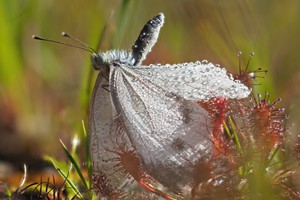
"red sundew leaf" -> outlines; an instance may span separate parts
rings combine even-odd
[[[269,95],[267,92],[262,100],[260,95],[258,95],[258,97],[255,102],[256,102],[253,108],[254,118],[256,122],[255,124],[260,128],[266,140],[266,144],[268,142],[271,149],[285,142],[284,134],[285,128],[285,124],[287,117],[283,108],[279,109],[275,106],[282,100],[278,98],[277,100],[272,103],[269,102]]]
[[[166,200],[177,200],[168,194],[163,192],[162,191],[155,188],[150,184],[148,183],[146,183],[142,181],[138,181],[138,182],[142,187],[150,192],[151,192],[158,195],[159,196],[163,197]]]
[[[197,103],[202,107],[208,111],[211,120],[210,125],[212,128],[211,137],[214,144],[215,150],[212,157],[216,157],[220,154],[226,154],[231,151],[229,150],[231,149],[230,144],[230,139],[225,135],[224,130],[224,124],[226,123],[228,116],[228,105],[227,107],[228,102],[227,98],[220,97],[217,97],[213,98],[208,101],[198,101]]]
[[[120,171],[126,174],[130,174],[139,185],[148,191],[162,197],[167,200],[176,200],[168,194],[152,186],[152,183],[157,184],[152,177],[149,176],[143,168],[139,157],[136,151],[132,148],[131,149],[119,147],[118,149],[110,150],[107,149],[108,153],[109,152],[115,153],[116,157],[106,161],[109,162],[116,162],[116,163],[113,167],[115,171],[114,173],[116,172],[120,172]]]
[[[104,194],[108,194],[112,193],[113,190],[111,188],[109,181],[108,181],[106,176],[104,174],[98,173],[99,174],[94,174],[92,175],[92,179],[94,186],[94,188],[93,188],[96,193],[100,193],[106,195]]]
[[[236,187],[239,183],[239,179],[238,178],[237,180],[235,176],[230,176],[230,174],[226,175],[218,175],[213,178],[207,180],[197,187],[195,187],[192,194],[192,198],[193,200],[206,199],[243,199],[244,196],[242,194]]]
[[[109,199],[121,199],[122,196],[124,196],[124,193],[120,191],[113,189],[113,187],[110,182],[106,175],[102,173],[92,174],[92,179],[94,188],[93,189],[96,194],[100,194],[106,196],[111,198]]]
[[[239,73],[233,75],[233,76],[235,80],[239,80],[248,87],[251,88],[254,86],[253,81],[257,79],[255,78],[264,78],[264,75],[267,73],[267,70],[263,70],[262,68],[259,68],[253,71],[250,71],[249,68],[250,63],[251,59],[254,55],[254,52],[251,53],[248,60],[247,65],[246,65],[244,70],[242,69],[241,62],[241,57],[242,53],[240,52],[239,51],[237,55],[239,59]],[[265,74],[263,75],[258,75],[262,73]]]
[[[140,160],[135,150],[133,149],[131,149],[119,147],[120,148],[112,150],[106,149],[107,151],[115,154],[117,156],[115,157],[105,161],[107,162],[111,162],[113,161],[117,163],[113,165],[114,171],[113,173],[120,171],[121,171],[126,174],[127,173],[129,173],[135,180],[139,180],[142,178],[143,174]]]
[[[251,97],[240,100],[232,101],[228,102],[228,111],[232,117],[236,127],[242,147],[250,151],[259,149],[259,152],[264,153],[266,157],[270,154],[271,150],[275,148],[279,145],[285,143],[285,138],[284,134],[285,130],[286,115],[284,109],[280,108],[276,108],[276,104],[281,100],[279,99],[272,103],[269,102],[269,96],[268,94],[262,99],[260,95],[256,98],[255,97],[251,98]]]

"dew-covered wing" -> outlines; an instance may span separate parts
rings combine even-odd
[[[188,101],[177,95],[175,90],[168,90],[171,88],[163,88],[167,83],[160,81],[161,85],[155,84],[146,76],[146,71],[151,69],[147,67],[143,70],[135,72],[136,68],[130,68],[122,65],[120,66],[112,66],[110,69],[110,89],[113,103],[118,115],[120,115],[128,136],[132,144],[141,157],[144,167],[150,175],[167,187],[175,191],[193,183],[193,173],[197,164],[206,158],[210,157],[213,145],[209,137],[210,127],[210,120],[206,111],[193,101]],[[152,65],[154,71],[158,70]]]
[[[148,79],[152,83],[165,89],[165,90],[173,93],[188,100],[207,100],[214,97],[222,97],[234,99],[238,99],[247,97],[250,94],[251,90],[243,84],[233,79],[232,75],[227,73],[226,69],[218,67],[211,63],[198,61],[193,63],[186,63],[171,65],[160,65],[138,66],[130,68],[134,70],[137,75]]]
[[[118,127],[114,121],[115,113],[114,109],[111,103],[110,93],[103,87],[108,85],[108,80],[102,76],[101,71],[97,78],[94,88],[90,104],[89,123],[89,137],[91,158],[93,165],[94,182],[94,189],[99,192],[103,195],[109,196],[113,193],[122,193],[122,188],[128,181],[126,173],[117,170],[114,166],[118,163],[115,159],[117,155],[113,151],[118,149],[122,146],[131,145],[127,138],[123,137],[121,141],[117,136],[118,131]]]

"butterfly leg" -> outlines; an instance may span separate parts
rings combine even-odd
[[[102,88],[107,91],[110,92],[109,88],[108,90],[109,86],[110,85],[101,85]]]

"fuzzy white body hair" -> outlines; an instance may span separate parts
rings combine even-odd
[[[93,65],[96,70],[100,70],[101,68],[105,66],[109,66],[115,63],[119,63],[126,64],[130,66],[131,66],[134,64],[135,60],[133,57],[131,52],[130,51],[122,50],[108,50],[110,51],[102,52],[101,52],[97,54],[96,53],[92,54],[91,58]]]

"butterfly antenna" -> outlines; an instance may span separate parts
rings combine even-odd
[[[91,53],[97,53],[90,48],[87,48],[83,47],[70,44],[54,40],[48,39],[43,38],[35,35],[32,35],[32,37],[33,39],[47,42],[54,43],[62,45],[71,47],[84,50]]]
[[[97,54],[97,53],[92,47],[87,44],[83,42],[77,38],[66,33],[67,32],[62,32],[61,34],[62,36],[78,42],[84,46],[86,47],[84,48],[90,49],[92,52]]]

